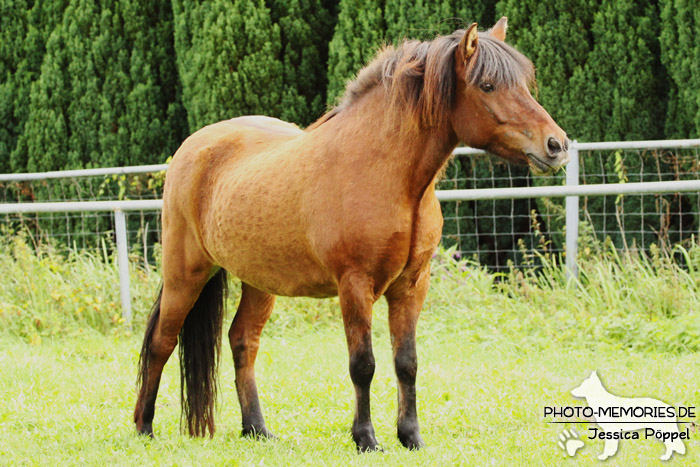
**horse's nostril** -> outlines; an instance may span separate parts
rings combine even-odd
[[[560,143],[556,138],[552,137],[550,137],[547,142],[547,150],[549,155],[551,156],[555,156],[562,151],[562,147]]]

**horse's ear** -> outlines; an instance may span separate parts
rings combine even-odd
[[[507,17],[503,15],[498,21],[491,29],[489,32],[489,35],[501,41],[505,41],[507,28],[508,27],[507,22]]]
[[[467,30],[459,44],[458,50],[461,55],[463,60],[465,64],[469,59],[475,52],[478,45],[477,23],[472,23]]]

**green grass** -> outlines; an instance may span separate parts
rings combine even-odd
[[[442,335],[420,335],[419,414],[427,449],[414,453],[401,448],[395,437],[396,390],[385,326],[379,326],[374,336],[378,366],[372,389],[373,419],[384,453],[357,455],[348,431],[352,418],[352,386],[348,376],[343,335],[339,329],[323,329],[304,336],[264,338],[257,368],[261,399],[269,428],[281,438],[276,441],[259,442],[239,438],[240,421],[230,352],[226,351],[221,370],[221,398],[217,433],[213,439],[190,439],[179,433],[179,399],[177,366],[171,362],[166,368],[159,397],[155,427],[157,438],[152,442],[135,435],[131,420],[138,339],[97,336],[47,340],[37,347],[18,341],[3,341],[0,361],[3,396],[0,402],[0,465],[475,465],[560,465],[564,459],[555,442],[563,426],[545,423],[542,414],[545,405],[582,405],[568,394],[593,369],[598,369],[610,390],[620,395],[653,396],[674,404],[697,405],[699,355],[653,355],[607,349],[597,350],[552,346],[542,352],[505,344],[495,345],[471,342],[460,328]],[[663,453],[663,446],[651,440],[622,442],[620,452],[608,465],[650,465]],[[595,463],[604,443],[585,439],[586,445],[576,458],[578,463]],[[695,465],[700,459],[697,433],[687,445],[687,455],[673,459],[675,465]],[[578,425],[581,434],[586,426]]]
[[[35,253],[15,237],[0,245],[0,387],[0,465],[579,465],[595,465],[604,442],[587,438],[586,425],[550,424],[543,417],[544,406],[584,405],[568,393],[596,368],[610,391],[618,395],[655,397],[675,405],[700,406],[700,339],[697,295],[700,282],[698,249],[685,252],[688,268],[680,269],[659,254],[650,259],[622,258],[611,252],[583,261],[580,287],[567,283],[561,270],[548,259],[549,269],[538,275],[516,271],[499,276],[451,258],[447,251],[434,258],[433,282],[419,326],[418,411],[426,449],[413,453],[402,448],[395,437],[396,392],[383,299],[376,305],[373,336],[378,368],[372,386],[373,421],[384,452],[357,455],[349,433],[353,407],[352,385],[347,372],[347,355],[337,300],[280,299],[264,334],[256,368],[261,401],[268,426],[281,439],[262,442],[239,438],[240,420],[230,350],[225,348],[220,377],[221,396],[214,439],[190,439],[179,432],[179,379],[176,361],[169,362],[162,381],[154,427],[157,438],[151,442],[135,435],[131,418],[135,396],[135,375],[143,323],[160,278],[157,270],[132,269],[135,317],[133,333],[119,319],[116,269],[111,259],[83,254],[62,255],[47,251]],[[621,441],[619,453],[607,465],[656,465],[664,446],[651,440]],[[586,443],[575,459],[566,459],[555,443],[561,428],[576,427]],[[673,465],[696,465],[700,459],[700,435],[693,433],[685,456],[674,455]],[[236,301],[237,287],[234,281],[231,305]]]

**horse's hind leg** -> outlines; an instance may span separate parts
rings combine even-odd
[[[229,339],[232,350],[236,375],[236,386],[242,414],[242,435],[273,437],[266,429],[259,401],[255,379],[254,365],[259,346],[260,336],[273,308],[275,296],[261,291],[243,282],[241,298],[238,309],[229,331]]]
[[[417,449],[423,446],[423,442],[419,432],[416,405],[416,392],[415,385],[417,372],[416,333],[416,327],[421,307],[426,297],[430,276],[429,271],[426,267],[415,282],[401,279],[392,285],[386,296],[389,307],[389,322],[395,367],[398,383],[398,403],[397,434],[402,445],[410,449]]]
[[[206,259],[183,247],[178,243],[177,247],[172,246],[163,252],[163,286],[154,306],[148,322],[140,357],[139,384],[139,393],[134,413],[134,420],[139,433],[153,436],[152,422],[154,417],[156,399],[163,368],[173,351],[178,341],[178,336],[186,317],[197,301],[209,277],[212,265]]]

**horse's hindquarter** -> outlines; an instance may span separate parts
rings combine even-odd
[[[315,176],[313,168],[301,157],[295,139],[304,137],[301,132],[295,135],[280,135],[249,126],[242,126],[233,132],[240,144],[235,145],[236,154],[225,154],[226,161],[211,166],[217,173],[210,178],[211,187],[201,187],[201,192],[206,200],[202,200],[199,221],[203,246],[217,264],[245,282],[264,291],[278,295],[296,295],[327,296],[336,294],[332,279],[315,257],[310,247],[307,234],[308,228],[303,213],[302,199],[307,181]]]

